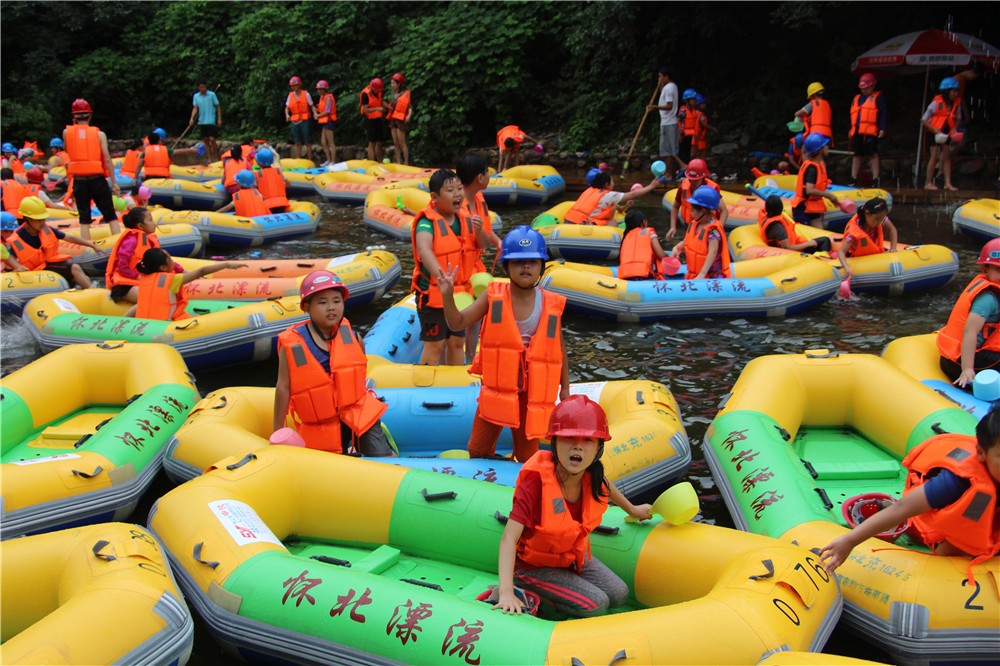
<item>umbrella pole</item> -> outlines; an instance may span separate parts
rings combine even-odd
[[[919,187],[920,166],[922,153],[922,141],[925,131],[921,120],[919,124],[918,135],[917,153],[914,170],[914,187]],[[920,108],[921,118],[927,105],[926,99],[929,80],[929,74],[930,66],[928,65],[925,71],[925,79],[923,92],[922,103]]]

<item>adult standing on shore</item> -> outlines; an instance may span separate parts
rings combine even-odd
[[[197,123],[200,133],[200,138],[205,146],[207,158],[210,163],[219,160],[218,129],[222,123],[222,113],[220,104],[215,92],[208,90],[206,81],[199,81],[197,85],[198,90],[193,96],[193,106],[188,128]]]
[[[678,120],[679,96],[677,85],[671,81],[668,71],[664,66],[658,70],[659,85],[662,87],[657,105],[649,105],[649,110],[659,110],[661,120],[660,125],[659,155],[666,165],[665,179],[669,181],[674,178],[674,164],[680,169],[685,169],[686,165],[679,156]]]
[[[284,109],[286,121],[290,123],[292,139],[294,143],[293,158],[298,159],[305,158],[312,161],[313,157],[311,147],[309,122],[314,104],[308,91],[302,90],[302,79],[297,76],[292,76],[289,81],[290,91],[287,96]],[[305,146],[305,155],[301,154],[303,145]]]
[[[392,138],[395,149],[396,162],[409,166],[409,151],[407,143],[407,133],[412,111],[410,96],[410,90],[405,87],[405,79],[402,73],[397,72],[391,78],[390,84],[393,91],[393,99],[390,105],[388,118]]]
[[[359,111],[365,119],[365,128],[368,141],[367,153],[368,159],[378,162],[382,162],[383,156],[383,144],[384,140],[383,119],[387,106],[383,99],[383,82],[381,78],[375,77],[361,92],[359,98]]]

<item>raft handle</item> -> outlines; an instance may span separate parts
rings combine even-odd
[[[819,495],[823,502],[825,510],[829,510],[833,509],[834,504],[829,498],[828,494],[826,492],[823,488],[814,488],[815,492]]]
[[[805,357],[809,359],[836,358],[840,356],[841,352],[837,351],[829,351],[825,353],[820,354],[816,353],[811,353],[808,349],[805,353]]]
[[[193,327],[197,325],[198,319],[196,318],[185,324],[176,326],[178,330],[186,330]]]
[[[260,267],[259,270],[261,272],[268,272],[273,271],[277,269],[277,266],[269,266],[265,267]]]
[[[948,434],[948,431],[943,428],[939,422],[934,422],[931,426],[932,431],[938,434]]]
[[[80,448],[86,441],[92,437],[92,433],[87,433],[75,442],[73,446],[76,449]]]
[[[111,554],[102,554],[101,551],[110,544],[110,541],[102,539],[96,542],[92,548],[92,553],[97,557],[109,561],[115,561],[117,557]]]
[[[761,580],[773,577],[774,575],[774,566],[772,560],[768,559],[765,559],[760,561],[767,571],[762,574],[755,574],[748,577],[749,580]]]
[[[778,430],[779,433],[784,441],[790,441],[791,437],[790,433],[781,426],[776,424],[775,423],[774,428]]]
[[[388,351],[389,355],[391,356],[395,354],[398,349],[398,347],[394,344],[393,344]]]
[[[781,284],[797,281],[797,277],[790,277],[780,280]]]
[[[607,284],[600,280],[597,280],[597,284],[608,289],[616,289],[618,285],[612,284]]]
[[[403,342],[407,342],[411,339],[412,335],[412,331],[407,331],[403,336],[402,338]]]
[[[808,460],[800,459],[800,460],[807,470],[813,479],[818,479],[818,473],[813,466]]]
[[[142,397],[142,393],[138,393],[133,395],[125,402],[125,406],[131,405],[134,402]]]
[[[639,391],[636,391],[636,398],[637,404],[642,405],[646,404],[645,403],[641,390],[637,390]]]
[[[247,453],[243,458],[236,462],[226,466],[227,471],[232,471],[238,469],[248,463],[258,458],[254,453]]]
[[[508,516],[501,514],[498,509],[494,514],[494,518],[500,523],[505,525],[508,520]]]
[[[616,535],[620,532],[619,527],[616,526],[614,527],[602,525],[598,525],[593,531],[601,534],[610,535]]]
[[[88,473],[77,470],[72,470],[72,474],[87,479],[93,478],[99,475],[103,471],[103,467],[99,466],[91,473]]]
[[[313,555],[309,558],[325,563],[349,568],[353,565],[350,561],[346,560],[323,555]]]
[[[443,588],[437,584],[419,580],[406,578],[407,579],[399,579],[403,582],[440,591],[443,591]]]
[[[211,409],[221,409],[226,407],[227,405],[227,399],[225,395],[221,395],[220,398],[221,402],[218,404],[211,407]]]
[[[448,402],[429,402],[425,401],[420,404],[426,409],[432,410],[435,409],[448,409],[454,406],[456,404],[452,401]]]
[[[210,310],[205,308],[192,308],[192,312],[197,315],[203,315],[207,314],[211,311]]]
[[[732,391],[724,395],[720,401],[717,408],[720,410],[724,409],[726,405],[732,396]]]
[[[300,262],[295,265],[298,267],[308,268],[312,268],[315,264],[314,262]]]
[[[98,431],[103,427],[109,423],[112,419],[110,416],[109,418],[105,419],[96,425],[95,430],[96,431]]]
[[[43,319],[48,319],[48,315],[42,310],[40,310],[36,312],[36,316]]]
[[[192,556],[195,561],[208,566],[214,569],[219,566],[220,562],[216,561],[207,561],[201,558],[201,554],[204,546],[204,542],[200,542],[194,545]]]
[[[407,320],[408,325],[409,324],[413,324],[415,320],[415,316],[414,314],[410,314]]]
[[[608,665],[611,666],[618,661],[624,659],[629,658],[625,649],[621,649],[614,655]],[[571,666],[585,666],[584,662],[579,659],[575,657],[571,657]]]
[[[458,495],[456,491],[448,491],[436,493],[429,493],[427,488],[422,488],[421,494],[425,500],[429,502],[445,499],[457,499]]]
[[[121,341],[113,344],[106,342],[99,343],[96,345],[98,348],[108,350],[121,348],[125,346],[125,341]]]

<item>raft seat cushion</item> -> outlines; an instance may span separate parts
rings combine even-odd
[[[399,563],[401,552],[396,548],[383,544],[356,562],[352,566],[352,570],[375,574],[379,574]]]
[[[899,477],[902,469],[900,463],[895,460],[878,460],[876,461],[848,462],[831,461],[819,462],[812,462],[812,466],[815,470],[819,479],[894,479]]]

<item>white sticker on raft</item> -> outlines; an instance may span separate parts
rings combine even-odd
[[[358,255],[343,255],[345,256],[336,257],[332,259],[327,263],[326,268],[327,270],[331,270],[336,267],[342,265],[350,263],[354,261]]]
[[[14,465],[18,465],[22,466],[31,465],[42,463],[54,462],[62,460],[81,458],[79,454],[68,453],[66,454],[59,454],[45,457],[19,461],[12,461]]]
[[[250,544],[267,542],[282,546],[280,540],[272,533],[264,522],[256,513],[252,507],[242,502],[234,500],[219,500],[208,503],[210,509],[237,544],[241,546]]]
[[[68,301],[63,299],[56,298],[52,300],[60,309],[64,311],[71,312],[80,313],[80,310],[72,303]]]
[[[569,386],[571,395],[584,395],[595,402],[600,402],[600,397],[607,382],[585,382],[581,383],[573,383]]]

